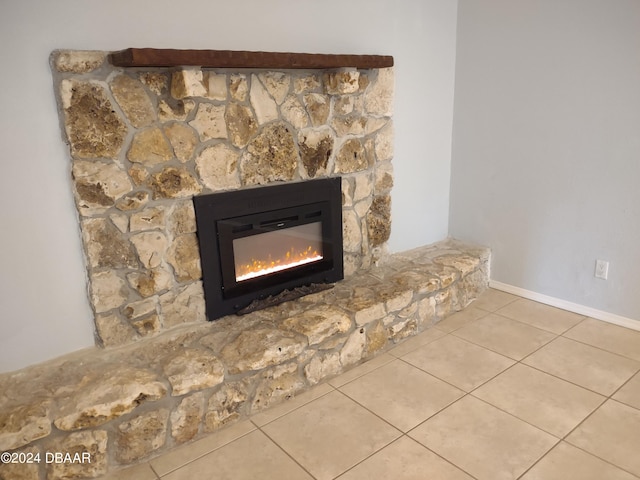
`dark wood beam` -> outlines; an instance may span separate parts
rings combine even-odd
[[[365,69],[391,67],[395,64],[392,56],[368,55],[328,54],[289,53],[218,50],[192,50],[137,48],[130,48],[109,54],[109,60],[113,65],[121,67],[158,67],[195,66],[213,68],[254,68],[277,69],[330,69],[348,67]]]

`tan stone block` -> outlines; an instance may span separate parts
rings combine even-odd
[[[278,105],[281,105],[289,92],[291,82],[291,78],[288,74],[281,72],[265,72],[258,74],[258,77],[268,92],[275,100]]]
[[[43,401],[32,400],[31,402],[12,407],[4,407],[0,413],[0,451],[4,451],[11,450],[22,447],[38,439],[48,436],[51,432],[50,405],[50,401],[47,400]]]
[[[204,83],[207,87],[207,97],[211,99],[216,100],[222,101],[226,100],[228,95],[227,88],[227,74],[217,74],[213,72],[205,72],[203,77]]]
[[[190,160],[199,142],[198,136],[192,128],[186,125],[179,123],[173,123],[163,127],[163,130],[174,150],[176,156],[180,162],[184,163]]]
[[[212,432],[233,421],[241,417],[243,413],[244,406],[248,398],[248,381],[230,383],[226,383],[215,393],[211,397],[208,403],[205,419],[205,431]]]
[[[389,162],[385,162],[377,165],[375,171],[374,190],[376,194],[388,194],[393,186],[393,165]]]
[[[387,330],[384,326],[382,321],[379,321],[369,328],[366,334],[366,355],[368,356],[372,355],[381,350],[386,346],[388,341],[387,334]]]
[[[159,267],[164,260],[168,244],[167,238],[163,233],[156,231],[145,232],[134,235],[131,237],[131,241],[135,247],[140,261],[145,268],[151,269]]]
[[[130,231],[133,232],[156,229],[160,229],[164,228],[165,222],[165,216],[166,210],[164,206],[157,206],[153,207],[149,207],[140,212],[131,214],[130,221]]]
[[[302,163],[309,178],[326,176],[328,172],[328,166],[334,147],[334,138],[329,129],[307,129],[298,132],[298,142]]]
[[[192,100],[184,100],[172,101],[168,103],[164,100],[160,100],[158,104],[158,117],[160,121],[165,122],[174,120],[177,121],[185,121],[197,104]]]
[[[235,103],[231,103],[227,105],[224,116],[228,132],[228,136],[234,146],[242,148],[246,146],[256,133],[258,129],[258,123],[253,113],[249,107]]]
[[[377,133],[375,139],[375,154],[377,161],[381,162],[390,160],[393,158],[394,148],[394,134],[393,125],[390,121],[389,124]]]
[[[345,210],[343,213],[343,250],[346,252],[351,252],[356,253],[360,251],[362,239],[360,223],[358,217],[354,211],[350,210]]]
[[[251,405],[251,414],[269,407],[292,397],[306,387],[305,382],[301,379],[297,373],[297,365],[292,363],[289,367],[281,371],[275,370],[269,370],[260,376],[262,379],[257,386]]]
[[[123,313],[127,319],[132,320],[147,315],[151,313],[156,313],[158,305],[158,296],[147,298],[142,300],[130,303],[123,308]]]
[[[320,78],[315,74],[310,74],[303,76],[294,78],[294,92],[297,94],[308,92],[313,90],[317,90],[321,85]]]
[[[213,191],[236,189],[240,187],[240,179],[238,173],[239,153],[225,144],[218,144],[206,148],[200,153],[196,159],[196,170],[202,182],[205,186]]]
[[[62,80],[61,85],[61,95],[65,117],[65,129],[71,148],[72,156],[76,158],[116,158],[122,148],[127,132],[127,128],[124,122],[119,116],[107,96],[104,88],[97,83]]]
[[[120,230],[107,218],[95,218],[82,221],[82,234],[89,265],[93,268],[110,268],[114,269],[125,268],[137,268],[138,262],[132,244],[125,238]]]
[[[218,358],[209,351],[205,350],[185,349],[166,360],[163,370],[169,381],[172,387],[172,396],[180,396],[198,390],[209,388],[217,385],[223,382],[224,378],[224,367]]]
[[[155,199],[164,198],[179,198],[190,197],[201,192],[202,188],[195,178],[184,168],[167,167],[161,171],[151,176],[148,183],[153,192]]]
[[[334,376],[342,372],[342,366],[340,362],[340,355],[336,352],[314,356],[306,367],[304,368],[305,376],[310,384],[314,385],[329,377]]]
[[[188,233],[195,233],[197,228],[195,217],[195,212],[192,200],[186,200],[184,201],[175,202],[169,211],[167,225],[168,230],[173,237]]]
[[[227,139],[227,129],[224,116],[226,110],[224,105],[217,105],[205,103],[200,103],[194,120],[188,123],[199,133],[200,140],[204,142],[213,139]]]
[[[313,126],[318,127],[326,124],[330,113],[330,102],[328,97],[324,95],[316,93],[311,93],[304,96],[303,100]]]
[[[58,429],[66,431],[76,430],[99,426],[127,414],[144,402],[157,400],[164,397],[168,390],[154,372],[123,365],[110,365],[104,371],[92,373],[85,375],[79,385],[74,389],[72,394],[59,403],[60,410],[54,423]]]
[[[173,72],[171,80],[171,94],[174,99],[182,99],[188,97],[203,97],[207,95],[207,89],[204,84],[203,73],[199,68],[183,68],[174,72]]]
[[[324,305],[319,305],[298,315],[288,318],[281,323],[283,327],[305,335],[307,337],[309,345],[315,345],[334,335],[344,333],[350,330],[352,324],[351,319],[345,312],[332,306]]]
[[[297,97],[292,95],[288,97],[281,107],[281,111],[283,119],[290,123],[295,129],[300,129],[308,127],[309,121],[305,107],[301,104]]]
[[[231,374],[236,374],[254,370],[260,370],[267,367],[284,363],[300,354],[307,347],[307,341],[305,337],[293,332],[288,332],[273,328],[261,327],[255,327],[244,331],[233,341],[228,344],[222,349],[221,358]]]
[[[204,395],[201,391],[189,396],[181,400],[180,404],[172,411],[170,416],[171,422],[171,434],[175,442],[178,444],[186,442],[194,438],[198,433],[204,414]]]
[[[146,336],[151,335],[157,333],[161,330],[161,323],[159,315],[157,313],[153,313],[146,316],[135,319],[130,322],[136,331],[140,336]]]
[[[254,74],[251,77],[251,87],[249,92],[250,102],[255,113],[259,125],[260,125],[277,120],[279,116],[278,110],[276,102],[261,82],[259,81],[258,76]]]
[[[146,91],[141,83],[137,80],[132,78],[127,75],[121,74],[111,80],[110,85],[114,97],[122,109],[125,115],[133,126],[137,128],[148,126],[156,120],[156,115],[154,107]]]
[[[91,298],[94,308],[97,313],[105,312],[114,308],[119,307],[125,303],[129,296],[129,290],[124,280],[113,271],[95,273],[90,275],[91,293]]]
[[[142,166],[134,163],[128,171],[128,173],[131,179],[136,186],[140,186],[145,182],[149,175],[148,170]]]
[[[25,462],[23,463],[4,463],[0,462],[0,479],[5,480],[40,480],[39,467],[39,463],[34,462],[30,463]],[[42,460],[44,455],[38,448],[31,446],[30,447],[12,452],[12,454],[24,455],[27,458],[36,458],[38,454]]]
[[[193,283],[161,295],[160,302],[164,328],[172,327],[183,323],[202,322],[206,320],[205,314],[204,293],[201,282],[193,282]]]
[[[167,271],[163,268],[157,268],[149,270],[128,273],[127,280],[133,289],[134,288],[142,297],[149,297],[169,289],[172,288],[174,281],[172,274]]]
[[[339,148],[336,157],[336,163],[335,167],[336,173],[351,173],[364,170],[370,167],[365,154],[365,150],[361,140],[354,138],[352,138],[345,141]]]
[[[359,88],[359,81],[360,73],[356,70],[344,70],[342,71],[324,73],[323,78],[324,86],[326,93],[334,95],[339,94],[349,94],[358,92]]]
[[[376,247],[381,245],[386,242],[389,238],[391,230],[391,220],[390,195],[378,196],[374,198],[371,207],[366,218],[368,230],[368,238],[371,246]]]
[[[169,410],[165,409],[161,409],[151,411],[135,417],[119,426],[117,430],[115,456],[117,461],[122,464],[129,464],[146,457],[158,450],[165,445],[166,441]]]
[[[168,141],[159,127],[153,127],[136,133],[132,141],[131,147],[127,153],[128,160],[135,163],[140,163],[146,166],[152,166],[164,163],[173,158],[173,152]]]
[[[95,161],[75,160],[72,171],[75,182],[76,199],[79,212],[84,216],[88,216],[103,213],[114,204],[116,200],[131,191],[133,187],[126,172],[122,170],[114,163],[106,163]]]
[[[73,50],[61,50],[53,52],[54,64],[57,72],[82,74],[90,72],[97,69],[103,64],[106,57],[106,53],[101,51]]]
[[[366,334],[364,328],[358,328],[348,338],[340,352],[340,361],[343,366],[346,366],[354,364],[360,361],[364,355],[366,343]]]
[[[460,271],[463,276],[465,276],[477,269],[480,264],[479,258],[463,254],[448,254],[433,258],[434,263],[455,268]]]
[[[292,133],[284,123],[274,123],[266,126],[247,147],[241,162],[242,178],[244,185],[251,185],[262,184],[280,180],[284,181],[293,180],[298,168],[298,155]]]
[[[169,80],[167,74],[159,72],[139,72],[139,78],[142,83],[148,87],[151,91],[157,95],[161,95],[168,90]]]
[[[235,100],[239,102],[243,102],[247,99],[248,91],[248,83],[246,75],[238,74],[232,74],[230,77],[230,81],[229,90],[231,97]]]
[[[99,314],[95,316],[96,329],[101,343],[104,347],[111,347],[123,345],[130,343],[138,338],[136,332],[133,327],[116,313],[108,313],[106,314]]]
[[[167,261],[173,266],[176,278],[179,282],[183,282],[191,280],[197,280],[202,278],[202,274],[198,239],[196,234],[187,234],[177,237],[173,242],[168,252]]]
[[[331,122],[331,126],[336,132],[339,137],[350,135],[362,135],[365,131],[367,124],[367,119],[358,114],[351,114],[351,115],[340,117],[334,117]]]
[[[94,478],[105,474],[108,468],[107,449],[108,436],[106,431],[98,430],[92,431],[71,433],[61,439],[59,438],[49,443],[47,447],[47,452],[43,455],[47,470],[47,478],[64,479]],[[62,461],[56,461],[55,455],[51,461],[46,460],[46,453],[53,454],[59,453],[63,454]]]

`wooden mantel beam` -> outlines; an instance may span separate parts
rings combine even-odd
[[[391,67],[395,64],[392,56],[369,55],[289,53],[218,50],[192,50],[137,48],[129,48],[124,50],[109,54],[109,60],[114,66],[125,67],[159,67],[196,66],[210,68],[254,68],[277,69],[331,69],[348,67],[366,69]]]

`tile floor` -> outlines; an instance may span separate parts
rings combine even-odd
[[[604,323],[491,289],[470,307],[376,358],[285,403],[207,437],[109,477],[121,480],[279,479],[358,480],[394,479],[483,480],[640,480],[640,332]]]

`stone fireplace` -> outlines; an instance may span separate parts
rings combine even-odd
[[[205,311],[200,257],[192,197],[204,194],[338,176],[342,177],[344,246],[344,271],[346,276],[371,265],[383,253],[390,230],[390,192],[392,185],[393,127],[393,68],[359,69],[355,68],[274,70],[244,68],[235,70],[193,67],[120,67],[112,65],[104,52],[57,52],[52,54],[52,69],[65,140],[70,146],[74,192],[81,228],[88,274],[90,300],[95,316],[97,343],[106,346],[124,345],[183,323],[204,321]]]
[[[96,478],[112,470],[148,459],[178,445],[185,444],[287,399],[354,366],[433,326],[446,316],[467,306],[488,284],[489,250],[450,239],[406,252],[388,254],[393,146],[393,71],[387,60],[367,57],[200,51],[131,51],[109,55],[105,52],[55,51],[51,62],[63,136],[70,146],[72,182],[86,259],[89,297],[95,314],[96,348],[0,376],[0,449],[18,459],[41,457],[52,450],[91,459],[89,463],[47,464],[41,462],[0,464],[0,479]],[[304,190],[313,183],[338,189],[342,244],[343,279],[327,290],[242,316],[228,315],[207,323],[200,244],[208,237],[195,215],[196,206],[210,195],[238,194],[255,205],[264,201],[260,193],[275,186]],[[316,220],[325,212],[315,199],[300,214],[269,217],[257,225],[243,213],[238,223],[224,224],[241,237],[246,225],[260,234],[291,226],[299,236],[317,237]]]

